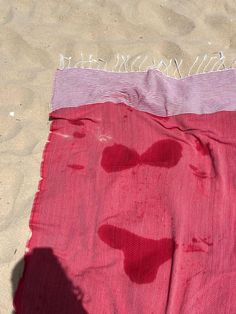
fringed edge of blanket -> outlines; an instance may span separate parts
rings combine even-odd
[[[154,57],[146,55],[139,55],[133,56],[117,53],[108,60],[101,57],[96,57],[92,54],[86,54],[81,52],[79,58],[75,60],[70,56],[59,55],[59,69],[62,70],[72,68],[78,68],[93,69],[111,72],[116,72],[120,73],[125,72],[145,72],[151,69],[156,69],[164,73],[165,75],[176,78],[182,78],[194,75],[231,69],[236,67],[236,59],[227,60],[222,50],[212,55],[207,54],[197,56],[192,64],[187,66],[188,70],[186,74],[182,70],[184,63],[183,59],[172,58],[170,59],[157,59]]]

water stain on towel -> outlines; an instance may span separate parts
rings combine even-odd
[[[101,163],[102,167],[108,172],[122,171],[123,170],[128,169],[135,166],[139,163],[139,157],[138,153],[134,150],[127,147],[121,144],[115,144],[113,145],[105,148],[103,151]]]
[[[134,149],[131,149],[121,144],[114,144],[111,146],[107,147],[103,150],[101,164],[105,171],[110,172],[120,171],[131,168],[139,164],[145,164],[153,166],[158,167],[170,168],[175,166],[179,161],[182,155],[182,147],[177,141],[168,139],[158,141],[153,144],[140,156]]]
[[[124,255],[124,270],[125,272],[132,282],[139,284],[144,284],[153,282],[155,280],[159,267],[167,261],[171,259],[174,253],[176,247],[174,239],[164,238],[159,240],[155,240],[142,237],[132,233],[126,230],[112,225],[107,224],[101,226],[98,231],[98,234],[101,240],[114,249],[122,250]]]
[[[141,158],[142,163],[148,164],[153,166],[164,167],[169,168],[175,166],[179,161],[182,155],[182,147],[177,141],[168,139],[164,139],[166,140],[161,140],[153,144],[147,151],[142,154],[140,160]]]

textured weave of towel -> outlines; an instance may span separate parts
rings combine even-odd
[[[51,128],[47,144],[44,151],[39,188],[35,198],[30,221],[32,236],[27,246],[24,273],[17,290],[14,301],[17,314],[51,313],[130,314],[185,314],[236,313],[236,126],[236,69],[194,76],[179,80],[169,78],[155,70],[137,73],[114,73],[90,69],[57,70],[52,101]]]

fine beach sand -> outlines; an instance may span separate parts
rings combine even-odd
[[[197,56],[215,55],[221,50],[226,57],[224,66],[230,66],[236,57],[236,0],[211,1],[187,0],[160,1],[148,0],[109,1],[103,0],[79,1],[62,1],[2,0],[1,4],[0,17],[0,69],[0,113],[1,117],[0,130],[0,218],[0,314],[8,314],[12,312],[12,292],[21,273],[22,265],[21,261],[24,254],[26,242],[30,235],[28,224],[33,201],[40,177],[40,164],[49,129],[48,117],[54,74],[59,64],[59,54],[72,57],[75,63],[83,53],[83,57],[88,59],[90,54],[107,61],[107,68],[112,67],[116,61],[114,56],[118,53],[134,58],[140,55],[166,60],[173,58],[184,60],[180,75],[184,77]]]

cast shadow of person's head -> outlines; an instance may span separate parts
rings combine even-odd
[[[13,271],[11,280],[13,293],[15,313],[18,314],[34,314],[38,313],[43,314],[85,314],[87,313],[82,304],[82,292],[78,289],[75,290],[71,282],[67,277],[57,258],[53,253],[52,248],[36,248],[16,265]],[[18,280],[22,276],[23,265],[25,265],[22,279]]]

